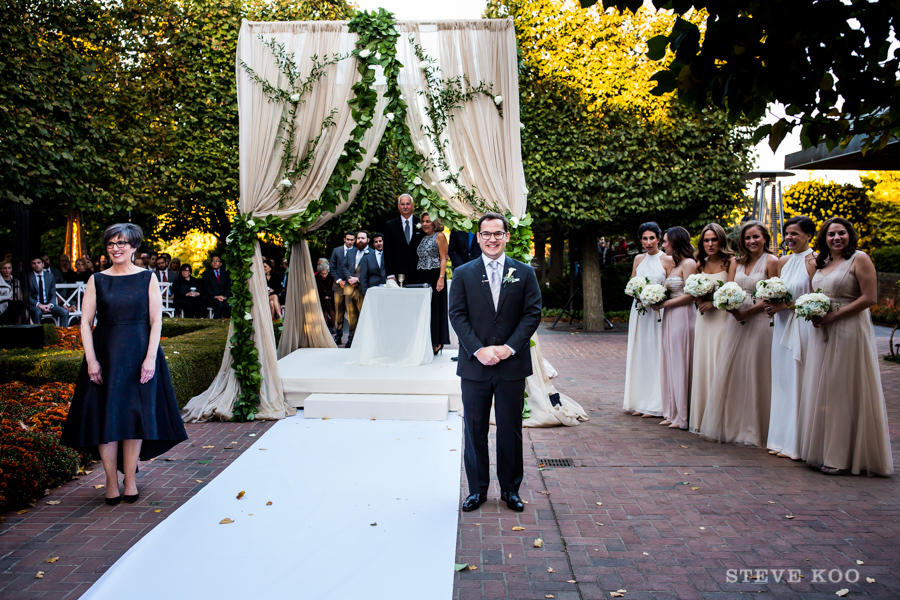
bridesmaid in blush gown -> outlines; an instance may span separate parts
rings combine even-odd
[[[689,424],[690,431],[694,433],[699,432],[716,364],[725,334],[725,329],[729,319],[728,313],[716,308],[710,298],[697,301],[698,314],[694,331],[694,353],[692,363],[692,370]],[[716,223],[710,223],[703,228],[699,237],[700,245],[697,251],[698,272],[708,275],[715,284],[729,282],[729,267],[733,260],[733,253],[728,246],[726,234],[723,228]]]
[[[818,232],[817,243],[820,253],[816,260],[817,270],[812,280],[812,289],[819,289],[835,303],[831,312],[813,319],[800,403],[800,450],[804,460],[828,474],[859,473],[886,475],[893,473],[893,467],[884,394],[882,388],[873,327],[869,309],[876,301],[877,274],[871,259],[863,252],[856,250],[858,236],[850,223],[841,217],[826,220]]]
[[[696,312],[691,296],[684,294],[685,279],[697,271],[697,263],[693,258],[694,252],[689,233],[685,228],[676,226],[669,229],[664,235],[663,247],[667,255],[673,259],[674,266],[664,284],[670,292],[670,298],[653,307],[655,311],[663,309],[661,366],[660,371],[664,419],[660,424],[674,428],[687,429],[691,381],[694,335]]]
[[[801,458],[799,447],[798,415],[801,383],[803,378],[804,361],[811,323],[801,318],[795,318],[792,301],[775,303],[765,302],[765,313],[774,320],[773,338],[771,355],[772,373],[771,402],[767,446],[772,454],[797,460]],[[778,263],[778,275],[794,299],[811,292],[810,279],[815,270],[815,256],[809,245],[816,232],[815,224],[807,216],[797,216],[786,220],[784,227],[784,241],[791,254],[780,259]]]
[[[662,395],[659,372],[662,328],[656,312],[650,309],[642,316],[638,311],[638,301],[634,300],[630,315],[627,351],[625,389],[623,409],[635,416],[658,417],[662,415]],[[663,284],[672,266],[672,260],[660,251],[659,246],[662,231],[655,222],[649,222],[641,225],[637,234],[646,253],[635,257],[632,276],[646,277],[654,284]]]
[[[772,330],[762,302],[755,304],[751,296],[758,282],[775,275],[777,271],[777,260],[770,250],[770,234],[763,224],[757,221],[749,221],[742,225],[738,238],[739,256],[730,266],[730,276],[748,295],[742,307],[732,312],[733,319],[726,325],[725,339],[721,349],[700,429],[700,434],[712,440],[758,446],[767,443],[771,386],[771,360]]]

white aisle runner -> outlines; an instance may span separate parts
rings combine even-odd
[[[444,422],[344,420],[306,420],[301,413],[279,422],[196,495],[133,546],[81,598],[86,599],[146,599],[215,598],[219,600],[333,599],[450,600],[452,594],[460,489],[462,421],[454,412]],[[235,521],[230,524],[219,524],[225,517]]]

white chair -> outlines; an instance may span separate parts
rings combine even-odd
[[[82,303],[85,286],[83,282],[69,284],[65,283],[56,285],[56,293],[59,305],[65,308],[74,307],[74,311],[70,309],[65,326],[69,326],[73,320],[81,317],[82,313]],[[57,317],[52,317],[57,326],[61,326]]]
[[[174,317],[175,313],[170,288],[172,284],[169,282],[159,282],[162,299],[162,313],[170,317]]]

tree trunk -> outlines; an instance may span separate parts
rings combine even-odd
[[[551,281],[555,281],[563,276],[565,256],[564,249],[564,241],[563,226],[558,224],[554,223],[550,238],[551,245],[550,252],[550,266],[549,277]]]
[[[598,332],[603,330],[604,322],[604,315],[601,280],[601,270],[597,248],[598,238],[596,226],[590,225],[582,228],[582,263],[584,308],[583,329],[587,332]]]

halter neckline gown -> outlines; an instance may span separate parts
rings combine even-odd
[[[97,322],[92,335],[97,360],[101,368],[102,383],[97,384],[89,380],[86,359],[83,360],[61,439],[63,444],[98,456],[97,446],[108,442],[135,439],[143,440],[139,458],[145,461],[165,453],[187,437],[162,349],[157,347],[155,374],[145,385],[140,383],[141,368],[146,355],[150,337],[149,289],[152,271],[143,271],[132,275],[114,276],[98,273],[93,275],[97,301]],[[119,467],[121,471],[122,445],[119,445]]]
[[[637,309],[639,301],[635,300],[632,306],[629,323],[626,365],[626,376],[623,409],[629,412],[637,411],[649,415],[662,416],[662,394],[660,372],[662,325],[659,321],[656,311],[648,309],[646,314],[640,315]],[[664,284],[666,277],[665,269],[661,263],[662,251],[655,254],[645,254],[643,259],[636,269],[635,276],[649,278],[652,284]]]

